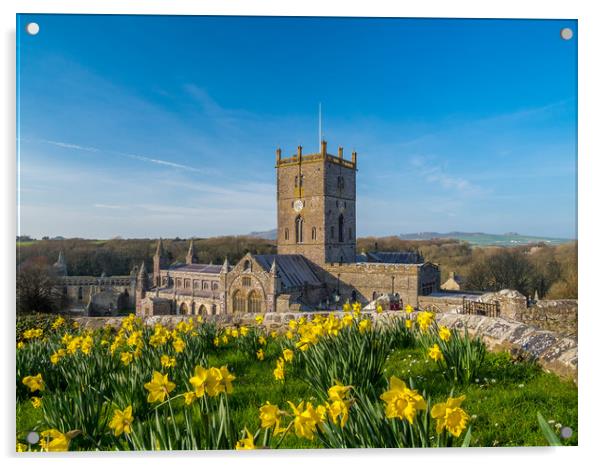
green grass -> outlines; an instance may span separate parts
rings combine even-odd
[[[537,412],[541,412],[545,419],[554,421],[552,428],[557,423],[571,427],[574,433],[571,438],[563,441],[565,445],[577,445],[577,387],[571,382],[562,380],[530,363],[514,363],[509,355],[487,353],[482,378],[475,382],[454,388],[454,396],[467,395],[463,407],[472,417],[472,446],[513,446],[548,445],[537,422]],[[227,365],[236,376],[234,383],[234,392],[230,397],[230,405],[236,425],[245,426],[254,431],[259,428],[258,408],[267,401],[288,409],[287,401],[298,402],[303,399],[311,399],[310,390],[291,366],[287,364],[287,376],[284,384],[275,380],[272,373],[281,350],[275,342],[270,341],[266,350],[266,359],[261,362],[232,348],[212,349],[208,355],[208,365],[215,366]],[[426,392],[434,402],[445,401],[452,389],[435,363],[426,361],[419,349],[394,350],[388,358],[385,371],[387,378],[394,375],[408,382],[411,378],[417,389]],[[17,431],[22,433],[34,430],[42,424],[42,410],[33,408],[29,400],[17,404]],[[320,448],[317,440],[312,442],[289,435],[282,444],[281,448]]]
[[[543,446],[548,445],[539,427],[537,420],[537,412],[541,412],[546,419],[554,421],[552,428],[557,423],[571,427],[574,433],[571,438],[563,441],[563,445],[577,445],[577,388],[573,382],[562,380],[555,375],[545,372],[532,363],[513,363],[509,355],[505,353],[487,353],[482,378],[477,382],[455,388],[453,396],[465,395],[466,399],[462,406],[471,416],[477,416],[471,420],[472,430],[472,439],[471,446]],[[417,388],[426,391],[435,402],[444,401],[450,393],[450,386],[434,363],[426,361],[418,349],[396,351],[391,354],[386,367],[387,376],[394,375],[405,380],[412,378]]]

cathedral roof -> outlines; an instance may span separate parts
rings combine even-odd
[[[206,273],[219,274],[222,268],[222,265],[202,264],[194,264],[175,263],[170,266],[167,270],[172,270],[180,272],[187,272]]]
[[[297,254],[283,254],[279,255],[254,255],[253,257],[264,270],[269,272],[272,268],[272,266],[275,262],[280,279],[286,288],[303,286],[306,282],[309,285],[320,286],[321,283],[309,261],[303,255]]]
[[[357,262],[374,262],[392,264],[416,264],[423,263],[424,261],[420,254],[414,251],[403,251],[401,252],[368,252],[357,256]]]

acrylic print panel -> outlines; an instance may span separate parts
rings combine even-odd
[[[577,445],[576,97],[577,21],[541,20],[45,15],[17,15],[18,167],[16,433],[17,451],[141,450],[478,447]]]

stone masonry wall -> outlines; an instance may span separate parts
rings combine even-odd
[[[441,313],[435,315],[439,324],[452,328],[467,329],[470,335],[481,337],[491,351],[519,351],[537,360],[544,369],[565,378],[571,379],[577,384],[578,362],[578,348],[576,338],[564,336],[519,322],[505,319],[485,316]],[[289,321],[303,316],[310,317],[316,313],[265,313],[264,325],[270,330],[284,331]],[[231,325],[254,325],[255,314],[226,314],[204,317],[208,321],[212,321],[222,326]],[[120,325],[122,318],[116,317],[82,317],[73,319],[80,323],[81,327],[90,329],[101,328],[106,325],[116,327]],[[178,322],[190,318],[187,316],[160,316],[142,317],[147,326],[159,323],[167,327],[174,327]],[[385,325],[404,314],[399,312],[385,312],[379,315],[373,312],[367,312],[363,315],[370,315],[377,323]]]
[[[577,337],[578,329],[577,321],[578,311],[578,304],[577,300],[541,300],[528,308],[521,310],[516,316],[516,320],[547,330],[552,331],[572,337]]]

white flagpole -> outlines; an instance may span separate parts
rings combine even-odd
[[[322,136],[322,125],[321,106],[321,101],[319,104],[319,139],[318,152],[322,151],[321,150]]]

